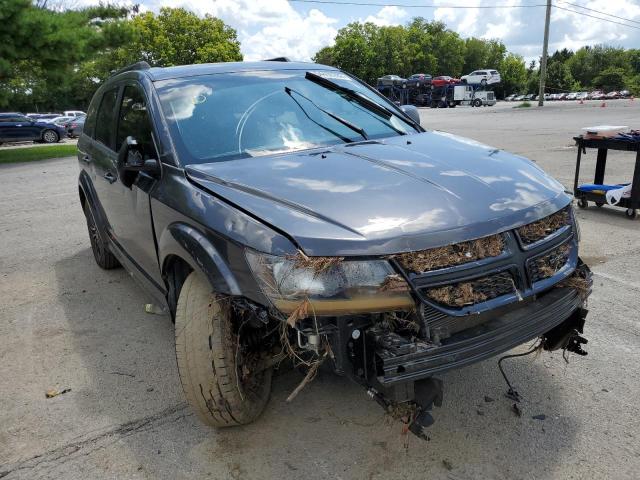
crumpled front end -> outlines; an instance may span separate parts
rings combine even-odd
[[[542,338],[541,346],[548,350],[563,349],[584,355],[582,334],[587,311],[584,306],[592,285],[591,272],[578,256],[578,230],[571,206],[567,206],[556,213],[515,229],[474,240],[432,249],[387,256],[391,270],[378,289],[380,299],[390,294],[411,296],[413,304],[397,310],[381,309],[375,313],[345,312],[339,315],[318,315],[313,312],[313,303],[308,303],[303,311],[289,309],[289,322],[299,331],[299,346],[323,344],[314,338],[326,338],[335,369],[366,387],[371,395],[393,413],[401,405],[414,405],[413,418],[430,409],[434,400],[442,398],[442,383],[434,380],[434,375],[497,355],[536,338]]]

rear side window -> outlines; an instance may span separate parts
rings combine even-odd
[[[497,71],[493,70],[489,72],[493,75],[497,75],[498,73]]]
[[[94,98],[90,104],[87,112],[84,129],[84,133],[90,137],[93,137],[96,120],[97,109],[100,102],[98,98]],[[74,118],[67,114],[66,118],[70,120]]]
[[[114,119],[118,88],[114,88],[105,92],[97,112],[95,124],[95,139],[113,150],[113,142],[115,135],[115,123]]]

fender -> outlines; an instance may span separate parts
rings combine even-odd
[[[189,263],[192,269],[200,271],[206,276],[216,292],[237,296],[242,294],[239,284],[225,260],[207,237],[199,230],[185,223],[171,223],[162,233],[158,243],[159,261],[164,273],[166,260],[171,255],[176,255]]]

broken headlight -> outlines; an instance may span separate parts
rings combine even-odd
[[[263,292],[282,313],[291,313],[304,301],[309,301],[309,312],[318,315],[336,315],[413,309],[415,303],[408,291],[393,291],[382,288],[387,277],[394,276],[395,272],[386,260],[346,260],[336,257],[306,257],[300,254],[288,257],[269,255],[247,250],[246,255],[249,264]]]

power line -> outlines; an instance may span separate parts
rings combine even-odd
[[[592,18],[611,23],[631,28],[640,30],[640,27],[623,23],[608,19],[592,15],[582,12],[577,11],[556,5],[553,5],[555,8],[576,14]]]
[[[331,0],[288,0],[289,2],[336,5],[353,6],[395,7],[408,8],[433,8],[466,9],[505,9],[546,7],[546,4],[512,5],[480,5],[476,6],[460,5],[437,5],[390,3],[347,1]],[[615,21],[608,18],[604,18],[553,4],[552,7],[579,15],[623,26],[640,30],[640,26],[630,25],[629,24]],[[640,24],[640,22],[634,20],[630,20],[610,14],[561,0],[557,0],[563,3],[604,15],[630,22]]]
[[[640,21],[629,19],[601,11],[583,6],[565,1],[563,0],[557,0],[561,3],[596,13],[608,16],[622,20],[628,22],[640,24]]]
[[[526,8],[545,7],[545,4],[517,5],[482,5],[478,6],[448,5],[403,4],[401,3],[385,3],[363,2],[328,0],[288,0],[289,2],[338,5],[353,6],[364,6],[387,7],[418,8],[432,8],[469,9],[499,9],[522,8]]]

